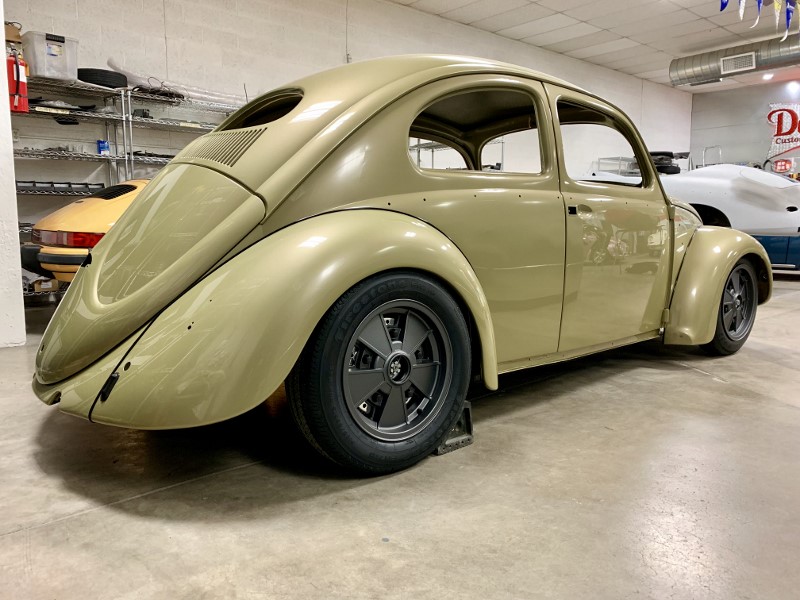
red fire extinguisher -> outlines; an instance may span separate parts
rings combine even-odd
[[[26,64],[23,58],[19,56],[15,49],[12,47],[7,58],[7,71],[10,101],[10,110],[13,112],[20,112],[25,113],[29,112],[28,95],[26,69]]]

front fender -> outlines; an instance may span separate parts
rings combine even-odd
[[[179,428],[208,424],[231,418],[256,406],[277,389],[289,373],[318,322],[341,295],[358,282],[376,273],[399,268],[427,271],[449,283],[473,315],[481,342],[485,383],[492,389],[497,388],[497,365],[493,329],[488,304],[472,268],[458,249],[439,230],[406,215],[378,210],[348,210],[307,219],[274,233],[225,263],[172,303],[143,331],[85,371],[56,386],[35,386],[38,395],[46,402],[60,391],[60,408],[102,423],[145,429]],[[113,370],[120,376],[107,401],[94,403],[94,395]]]
[[[755,268],[758,275],[759,303],[767,302],[771,294],[772,276],[769,258],[760,243],[749,235],[733,229],[704,226],[696,230],[689,244],[677,278],[670,306],[669,323],[665,326],[664,339],[665,344],[696,345],[710,342],[714,336],[722,292],[729,273],[737,262],[744,256],[752,255],[756,263]]]

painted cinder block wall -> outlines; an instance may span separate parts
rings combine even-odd
[[[377,0],[5,0],[6,19],[20,22],[24,29],[56,33],[79,39],[79,67],[105,67],[110,56],[130,70],[217,91],[243,94],[245,85],[250,97],[313,72],[343,64],[349,56],[354,61],[395,54],[416,53],[441,53],[474,55],[516,63],[561,77],[614,102],[631,116],[651,149],[686,149],[689,144],[692,99],[688,93],[494,35],[486,31],[448,21],[405,6]],[[16,257],[7,254],[0,258],[0,269],[7,273]]]
[[[245,84],[251,97],[304,75],[345,63],[347,53],[353,61],[404,53],[443,53],[472,55],[508,61],[556,75],[613,101],[635,120],[650,147],[688,148],[692,97],[688,93],[514,41],[471,27],[448,21],[408,7],[380,0],[57,0],[6,0],[6,19],[20,21],[25,29],[58,33],[79,39],[79,66],[103,68],[111,56],[131,70],[219,91],[242,94]]]
[[[11,133],[10,113],[7,100],[0,115],[0,347],[14,346],[24,344],[25,336],[23,301],[21,291],[21,269],[19,251],[16,196],[14,182],[15,177]],[[8,81],[4,76],[0,82],[0,96],[8,98]],[[4,12],[3,0],[0,0],[0,17]],[[0,385],[4,378],[0,372]]]
[[[770,148],[774,126],[767,121],[770,103],[800,103],[800,86],[793,80],[729,90],[695,94],[692,115],[691,140],[691,150],[696,164],[700,164],[703,147],[718,145],[722,148],[723,162],[763,163],[766,159]],[[711,162],[718,162],[718,150],[709,150],[707,160]],[[799,152],[792,152],[789,156],[800,156]]]

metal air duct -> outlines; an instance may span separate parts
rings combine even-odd
[[[791,35],[782,43],[779,38],[727,48],[675,59],[670,62],[669,72],[672,85],[697,85],[719,81],[723,78],[746,72],[754,72],[795,65],[800,65],[800,35]]]

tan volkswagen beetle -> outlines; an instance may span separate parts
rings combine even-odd
[[[37,355],[34,390],[44,402],[95,422],[144,429],[182,428],[218,422],[251,410],[284,383],[298,426],[318,450],[337,463],[371,474],[399,470],[424,458],[442,441],[460,414],[471,377],[495,390],[500,373],[562,360],[652,338],[671,344],[700,344],[714,354],[735,353],[748,337],[758,305],[770,298],[772,281],[768,257],[755,239],[735,230],[705,227],[690,208],[672,203],[664,194],[645,147],[631,121],[616,107],[563,81],[516,66],[481,59],[444,56],[406,56],[351,64],[305,78],[259,97],[187,147],[144,189],[139,198],[89,255],[47,329]],[[580,180],[580,175],[611,155],[640,178],[632,184]]]

